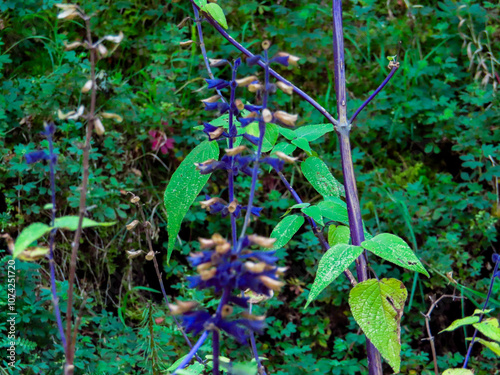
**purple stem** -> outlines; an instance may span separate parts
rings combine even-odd
[[[359,113],[363,110],[384,87],[390,80],[394,75],[399,67],[399,63],[395,63],[395,64],[392,68],[389,74],[384,80],[381,84],[368,98],[356,111],[350,119],[348,124],[352,124],[355,119]]]
[[[341,0],[333,0],[332,4],[333,22],[333,43],[335,78],[335,87],[337,99],[337,107],[339,120],[339,124],[336,128],[339,138],[340,147],[348,213],[351,236],[353,245],[358,246],[364,241],[364,235],[359,202],[353,165],[349,135],[351,127],[347,120],[347,111],[345,77],[344,42],[342,20],[342,4]],[[368,338],[366,340],[369,375],[381,375],[382,371],[380,354]],[[356,261],[356,265],[358,280],[360,282],[367,280],[367,271],[366,260],[363,254]]]
[[[499,266],[500,262],[500,258],[495,264],[495,265],[490,283],[489,289],[487,295],[483,308],[483,311],[480,316],[478,323],[482,321],[484,316],[484,312],[487,308],[488,303],[491,295],[495,279]],[[478,330],[476,328],[473,335],[472,339],[467,352],[463,366],[464,370],[466,368],[469,360]]]
[[[309,103],[325,117],[331,124],[337,125],[337,121],[318,103],[308,95],[299,88],[287,80],[278,73],[273,70],[269,68],[269,74],[278,80],[284,83],[293,87],[295,93],[297,93],[301,98]],[[219,33],[223,37],[240,51],[248,57],[252,57],[254,56],[249,50],[244,47],[234,39],[214,20],[210,17],[207,16],[206,19]],[[263,68],[266,68],[266,63],[261,60],[257,64]],[[193,7],[199,9],[193,0],[191,0]]]
[[[195,21],[197,25],[197,29],[200,42],[200,46],[206,67],[208,74],[211,79],[214,79],[214,76],[211,70],[204,42],[203,33],[202,31],[201,20],[199,16],[199,12],[197,7],[196,7],[194,3],[193,4],[193,8],[195,16]],[[221,92],[219,89],[216,89],[217,93],[221,96],[222,101],[224,102],[226,101]]]
[[[52,297],[57,324],[63,346],[66,350],[66,341],[58,300],[57,292],[56,288],[55,267],[54,253],[55,235],[58,229],[52,229],[50,233],[49,252],[49,261],[51,284]],[[56,215],[56,198],[55,175],[55,165],[56,161],[53,148],[53,142],[52,135],[48,129],[46,129],[49,146],[49,150],[50,160],[49,164],[50,172],[51,194],[52,205],[51,216],[51,226],[54,227]]]
[[[204,331],[200,338],[192,348],[188,354],[179,365],[172,375],[176,374],[178,370],[183,369],[191,360],[193,358],[208,336],[209,331]]]
[[[229,133],[231,137],[229,139],[229,147],[231,150],[234,146],[234,141],[233,132],[236,133],[236,130],[234,126],[234,117],[233,108],[235,100],[236,84],[236,79],[237,67],[235,66],[233,70],[231,85],[231,91],[229,109]],[[229,203],[233,202],[234,198],[234,176],[233,172],[234,162],[234,156],[231,156],[231,168],[228,174]],[[237,238],[237,233],[236,218],[231,212],[230,216],[232,233],[232,238],[233,248],[236,248]]]
[[[253,203],[255,192],[261,153],[262,153],[262,146],[266,128],[266,124],[261,117],[259,121],[259,139],[256,157],[253,170],[252,177],[251,187],[248,205],[243,227],[240,236],[241,239],[245,236],[246,230],[250,220]],[[262,107],[261,114],[267,107],[269,78],[270,69],[268,59],[268,51],[264,51],[264,56],[266,63],[264,67],[265,69],[265,81],[263,98],[262,103]]]
[[[250,332],[250,337],[251,345],[254,357],[258,366],[258,374],[261,375],[267,375],[265,370],[264,366],[262,366],[258,353],[256,345],[255,337],[253,331]]]
[[[216,328],[212,331],[213,343],[213,375],[220,375],[219,364],[219,360],[220,344],[219,339],[220,337],[219,332]]]

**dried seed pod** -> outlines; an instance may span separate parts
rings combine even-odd
[[[82,93],[86,93],[90,91],[91,90],[93,86],[93,82],[92,80],[88,80],[84,85],[81,90]]]
[[[239,154],[247,148],[246,146],[242,145],[239,146],[231,149],[225,149],[226,154],[230,156],[233,156]]]
[[[199,273],[203,281],[206,281],[214,277],[217,272],[217,270],[215,267],[208,270],[204,270]]]
[[[275,238],[271,238],[255,235],[248,235],[248,239],[253,243],[266,248],[272,248],[277,239]]]
[[[273,291],[278,291],[286,284],[278,280],[273,279],[267,276],[260,276],[259,278],[265,286],[266,286],[270,289],[275,290]]]
[[[211,67],[221,67],[227,65],[229,62],[227,60],[223,59],[209,59],[209,63]]]
[[[105,129],[101,121],[97,116],[94,120],[94,127],[96,134],[101,135],[102,135],[105,133]]]
[[[197,267],[197,272],[200,273],[203,271],[205,271],[213,267],[215,265],[211,262],[204,262],[206,263],[199,264]]]
[[[253,82],[257,80],[257,77],[254,75],[239,79],[236,80],[237,85],[241,87],[242,86],[247,86]]]
[[[262,90],[263,86],[262,85],[257,83],[258,84],[249,84],[248,86],[248,90],[253,93],[258,91]]]
[[[130,199],[130,202],[135,204],[139,202],[140,201],[140,197],[136,196],[134,196],[134,197]]]
[[[235,102],[235,104],[238,110],[241,111],[244,109],[244,104],[242,100],[240,99],[236,99]]]
[[[116,122],[120,123],[124,120],[123,119],[122,117],[115,113],[112,113],[104,112],[100,114],[103,118],[110,119],[114,119]]]
[[[211,239],[207,239],[203,238],[199,237],[201,238],[198,238],[200,244],[200,248],[202,249],[206,249],[211,248],[215,246],[215,242]]]
[[[85,107],[82,105],[79,107],[78,107],[77,111],[73,113],[68,116],[67,115],[67,119],[74,120],[78,119],[79,117],[83,115]]]
[[[146,260],[150,261],[154,258],[155,254],[156,253],[152,250],[145,256]]]
[[[279,121],[285,125],[291,126],[295,126],[295,122],[297,121],[298,117],[298,115],[292,115],[287,113],[283,111],[276,111],[274,114],[274,118],[278,119]]]
[[[262,118],[266,124],[272,121],[273,116],[270,110],[266,108],[262,111]]]
[[[67,51],[75,49],[83,45],[84,44],[79,41],[75,41],[71,43],[67,44],[65,40],[64,44],[66,52]]]
[[[106,57],[108,53],[108,51],[106,47],[102,44],[99,44],[97,48],[97,49],[99,53],[102,57]]]
[[[128,250],[126,251],[128,255],[128,259],[133,259],[137,257],[143,253],[145,251],[141,250],[137,250],[137,251],[132,250]]]
[[[214,103],[218,101],[222,97],[219,95],[216,95],[212,96],[206,99],[201,100],[201,102],[206,103]]]
[[[292,86],[280,81],[279,80],[276,84],[278,88],[288,95],[292,95],[293,93],[293,88]]]
[[[277,151],[275,154],[277,157],[289,163],[293,163],[298,160],[298,157],[292,157],[280,151]]]
[[[235,200],[233,200],[228,206],[228,210],[230,213],[234,213],[236,211],[238,204],[239,203]]]
[[[225,318],[229,316],[233,313],[233,307],[227,304],[222,307],[221,314],[222,318]]]
[[[218,127],[217,129],[209,133],[211,139],[216,139],[220,137],[224,132],[225,131],[223,127]]]
[[[124,36],[123,32],[121,30],[118,35],[114,36],[112,35],[108,35],[103,38],[105,40],[107,40],[112,42],[116,44],[120,43],[123,40]]]
[[[188,47],[192,44],[195,43],[191,40],[187,40],[189,41],[184,41],[179,43],[180,46],[184,48],[187,47]]]
[[[130,223],[126,225],[126,229],[130,231],[131,230],[132,230],[139,224],[139,220],[135,219],[137,220],[134,220]]]

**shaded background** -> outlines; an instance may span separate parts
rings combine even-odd
[[[465,287],[466,302],[445,300],[433,311],[432,320],[441,371],[461,363],[466,347],[463,330],[436,335],[454,320],[470,313],[483,302],[492,268],[491,255],[498,251],[500,154],[499,65],[499,7],[492,2],[468,1],[419,2],[395,1],[345,1],[344,10],[348,104],[351,114],[387,75],[387,56],[395,55],[401,40],[401,67],[386,89],[358,116],[352,133],[353,154],[365,224],[372,233],[392,232],[406,239],[432,274],[413,283],[415,275],[375,258],[372,266],[379,276],[400,278],[411,293],[402,323],[402,373],[429,373],[433,369],[421,311],[428,311],[431,296],[454,293],[454,285],[444,276],[448,272]],[[191,21],[179,29],[176,25],[193,14],[188,1],[174,3],[151,0],[85,1],[97,37],[122,32],[127,36],[114,53],[98,62],[98,109],[122,114],[123,123],[104,122],[106,133],[92,142],[88,216],[99,221],[119,221],[114,227],[85,231],[78,262],[76,312],[82,304],[83,322],[77,346],[77,366],[81,374],[124,373],[148,374],[167,367],[188,351],[158,296],[133,287],[159,285],[151,263],[144,259],[128,260],[125,251],[145,248],[145,237],[126,231],[125,226],[139,215],[122,191],[131,191],[140,196],[148,217],[157,231],[153,246],[163,254],[166,250],[166,217],[162,203],[164,190],[172,173],[193,147],[206,138],[202,132],[191,129],[215,115],[203,111],[199,100],[211,95],[202,79],[208,77],[197,44],[182,50],[178,42],[198,38]],[[0,7],[0,228],[14,236],[30,223],[49,220],[48,165],[27,165],[22,155],[47,144],[39,134],[45,121],[56,120],[58,206],[60,215],[77,214],[84,123],[57,120],[57,109],[66,112],[89,102],[79,91],[88,78],[90,66],[85,50],[64,51],[63,42],[85,37],[80,21],[59,21],[53,0],[3,0]],[[338,374],[367,373],[363,339],[346,306],[350,283],[341,276],[307,309],[303,309],[322,251],[314,236],[305,226],[279,254],[290,269],[283,292],[256,311],[267,314],[267,332],[258,338],[259,349],[271,374],[331,373]],[[254,52],[259,52],[262,39],[272,40],[272,52],[283,50],[301,57],[300,67],[278,70],[332,113],[336,112],[331,41],[331,3],[323,1],[221,1],[232,36]],[[33,264],[19,263],[17,310],[20,314],[18,356],[26,374],[59,374],[63,361],[50,298],[47,260]],[[185,256],[197,246],[195,239],[216,232],[227,233],[229,225],[194,205],[184,221],[177,249],[170,264],[163,263],[167,294],[214,305],[211,295],[188,289],[184,277],[192,272]],[[265,175],[257,193],[264,214],[252,227],[267,235],[293,201],[275,175]],[[279,93],[270,100],[275,107],[299,115],[298,126],[323,123],[324,119],[308,104]],[[57,271],[63,311],[65,306],[71,235],[67,231],[57,234]],[[313,150],[323,158],[339,181],[342,177],[336,135],[331,134],[313,143]],[[210,58],[235,59],[241,55],[204,23],[205,41]],[[304,180],[299,168],[287,165],[285,172],[304,201],[313,202],[320,197]],[[471,366],[481,375],[496,372],[492,353],[476,345]],[[224,354],[237,360],[251,360],[250,350],[225,339]],[[213,175],[203,192],[225,194],[225,182],[221,175]],[[155,149],[149,131],[163,132],[169,140],[163,151]],[[249,178],[238,182],[238,200],[243,201],[249,192]],[[496,283],[491,307],[498,307],[500,286]],[[219,77],[228,77],[228,69],[215,72]],[[252,73],[256,70],[243,67],[240,74]],[[0,294],[7,295],[3,282]],[[2,319],[0,331],[7,329]]]

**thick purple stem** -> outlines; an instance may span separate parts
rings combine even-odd
[[[219,331],[215,329],[212,331],[213,343],[212,341],[213,351],[213,375],[220,375],[219,364],[220,343],[220,338]]]
[[[177,371],[184,368],[191,360],[195,355],[199,349],[203,344],[207,338],[209,333],[209,331],[204,331],[200,338],[192,348],[188,354],[180,364],[174,372],[173,375],[177,374]]]
[[[335,85],[339,123],[336,128],[339,139],[345,188],[350,230],[353,245],[359,246],[364,240],[364,235],[361,214],[352,159],[351,149],[349,137],[350,129],[350,124],[347,120],[347,109],[345,75],[344,45],[342,19],[342,4],[341,0],[333,0],[332,10],[333,14],[333,42],[335,81]],[[368,338],[366,340],[369,375],[381,375],[382,371],[380,354]],[[356,265],[358,281],[363,283],[367,278],[367,273],[366,260],[363,254],[356,260]]]

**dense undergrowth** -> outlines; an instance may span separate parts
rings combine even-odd
[[[500,47],[499,6],[489,2],[448,0],[411,5],[408,1],[354,1],[344,4],[348,102],[351,111],[359,106],[367,93],[374,90],[386,75],[387,56],[394,55],[401,40],[401,68],[390,84],[356,120],[352,136],[354,161],[365,224],[372,233],[391,232],[405,238],[426,265],[432,278],[422,278],[387,263],[372,266],[378,274],[401,279],[411,293],[402,322],[402,373],[431,373],[433,366],[421,312],[428,311],[431,297],[454,293],[468,297],[463,301],[444,300],[433,312],[431,323],[441,370],[461,364],[467,347],[463,330],[436,334],[456,319],[470,314],[482,303],[490,280],[492,254],[499,251],[500,104],[498,96]],[[91,174],[87,204],[89,217],[99,221],[118,221],[118,226],[85,231],[78,260],[76,312],[84,311],[75,360],[80,374],[153,373],[153,369],[166,369],[184,353],[184,343],[157,295],[135,288],[139,286],[159,287],[152,264],[142,258],[128,260],[125,250],[145,248],[145,239],[127,231],[125,226],[139,215],[124,191],[132,191],[141,198],[149,220],[155,229],[154,248],[164,255],[167,242],[163,192],[175,168],[204,135],[193,128],[206,119],[200,100],[206,97],[204,64],[196,44],[181,49],[180,41],[198,38],[193,25],[175,26],[192,13],[189,2],[103,1],[85,1],[84,10],[96,14],[91,23],[99,36],[123,31],[126,37],[118,49],[98,63],[98,105],[120,114],[125,120],[119,124],[105,121],[106,134],[92,139]],[[0,228],[14,236],[32,221],[49,221],[48,165],[27,166],[24,155],[38,147],[43,121],[57,121],[56,141],[59,215],[75,214],[78,205],[84,123],[57,120],[57,110],[66,112],[80,105],[90,66],[85,53],[64,50],[63,42],[82,38],[79,25],[60,24],[51,0],[4,1],[0,6]],[[355,333],[357,328],[346,303],[350,283],[340,277],[307,309],[303,309],[322,251],[314,235],[304,229],[280,254],[289,266],[284,290],[266,303],[268,328],[258,341],[270,374],[301,374],[305,372],[344,374],[366,373],[363,336]],[[302,58],[299,71],[281,70],[329,111],[335,112],[331,40],[331,13],[329,3],[281,1],[221,1],[233,36],[247,47],[258,49],[262,38]],[[64,352],[55,342],[57,331],[52,310],[47,261],[18,264],[17,310],[20,315],[18,357],[25,374],[60,373]],[[171,263],[163,262],[167,294],[202,301],[211,299],[203,292],[187,288],[184,276],[192,272],[185,259],[199,236],[228,231],[228,225],[194,206],[185,219]],[[269,234],[281,216],[294,202],[277,177],[267,176],[257,192],[264,193],[262,218],[255,224],[261,234]],[[283,109],[299,115],[298,126],[325,122],[307,103],[278,94],[271,99]],[[311,144],[340,180],[341,176],[337,140],[333,133]],[[71,238],[57,234],[57,278],[65,301]],[[210,58],[241,56],[207,26],[204,39]],[[497,371],[493,354],[477,345],[470,366],[479,374],[492,374]],[[299,168],[286,166],[294,187],[307,202],[314,202],[317,193],[305,185]],[[249,349],[227,341],[229,357],[251,359]],[[496,282],[489,307],[500,309],[500,287]],[[215,192],[224,184],[213,177],[205,191]],[[168,139],[162,150],[155,141],[164,134]],[[457,288],[446,274],[450,273],[464,288]],[[5,302],[3,285],[0,305]],[[242,65],[241,75],[250,72]]]

